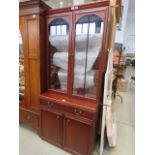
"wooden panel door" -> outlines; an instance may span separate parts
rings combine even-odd
[[[35,16],[27,16],[25,20],[26,24],[25,25],[27,29],[27,34],[26,32],[27,37],[26,60],[26,79],[28,82],[28,90],[29,94],[28,99],[28,106],[34,109],[38,110],[39,108],[39,102],[40,84],[40,72],[39,57],[40,53],[39,46],[39,16],[37,15]]]
[[[41,124],[42,132],[41,130],[42,137],[51,143],[55,144],[56,145],[61,146],[62,142],[62,117],[60,113],[52,112],[42,111],[41,114],[42,123]]]
[[[64,121],[64,143],[63,145],[65,149],[75,154],[82,155],[86,155],[90,154],[91,151],[90,151],[92,144],[92,126],[79,120],[75,119],[71,116],[65,116]]]

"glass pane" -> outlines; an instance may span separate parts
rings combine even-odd
[[[81,35],[82,33],[82,24],[76,24],[76,35]]]
[[[83,26],[83,34],[88,34],[88,23],[84,23]]]
[[[57,35],[61,35],[61,26],[57,26]]]
[[[67,26],[66,25],[62,25],[62,35],[67,35]]]
[[[55,34],[56,36],[56,26],[51,26],[50,35],[54,36]]]
[[[82,34],[76,33],[75,46],[74,76],[73,91],[73,95],[80,96],[82,97],[96,99],[96,94],[98,77],[99,63],[99,53],[100,55],[102,36],[103,30],[103,22],[101,18],[95,15],[88,15],[90,16],[85,16],[80,19],[76,24],[76,31],[77,33],[77,27],[79,30],[79,26],[81,23],[82,27]]]
[[[89,34],[95,34],[95,27],[96,27],[95,23],[90,23],[89,32]]]
[[[49,85],[50,83],[49,89],[51,89],[63,92],[65,93],[67,90],[67,82],[68,74],[67,76],[68,70],[68,53],[69,35],[69,26],[67,22],[65,20],[61,19],[54,19],[49,25],[49,42],[50,60],[50,78]],[[54,27],[56,27],[56,31],[55,29]]]
[[[20,104],[23,99],[25,90],[25,86],[24,73],[24,54],[23,50],[22,37],[20,31],[19,33],[19,103],[20,101]]]

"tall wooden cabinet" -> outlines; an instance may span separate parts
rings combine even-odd
[[[71,8],[51,9],[47,12],[46,30],[47,41],[46,45],[47,49],[47,63],[46,67],[47,77],[47,90],[40,95],[41,115],[41,137],[46,140],[74,154],[81,155],[91,155],[93,151],[96,136],[98,120],[98,116],[101,100],[101,96],[105,69],[106,61],[106,54],[108,37],[109,7],[109,1],[98,2],[75,6]]]
[[[25,84],[25,93],[24,98],[20,106],[20,121],[28,124],[39,131],[42,138],[49,142],[58,146],[76,155],[91,155],[93,151],[97,130],[99,110],[102,99],[102,92],[106,61],[106,54],[108,42],[109,12],[109,1],[96,2],[65,8],[55,9],[51,9],[40,0],[34,0],[20,3],[20,30],[23,38],[24,58]]]
[[[30,125],[31,126],[39,131],[40,125],[40,111],[39,94],[46,90],[45,84],[46,80],[46,73],[44,69],[45,61],[45,49],[46,51],[45,42],[45,13],[48,8],[49,10],[49,7],[40,1],[38,0],[32,0],[34,1],[29,1],[20,3],[19,6],[19,27],[21,34],[23,43],[24,61],[24,66],[25,86],[25,90],[24,97],[21,103],[20,104],[20,111],[19,113],[20,121]]]

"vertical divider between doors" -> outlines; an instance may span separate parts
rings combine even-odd
[[[74,68],[74,54],[75,40],[74,42],[75,38],[74,40],[75,36],[74,38],[75,34],[75,29],[74,18],[74,14],[72,10],[71,15],[71,20],[70,24],[71,22],[70,31],[70,44],[69,59],[69,75],[68,79],[69,89],[69,94],[67,95],[72,96],[73,86],[73,82]]]

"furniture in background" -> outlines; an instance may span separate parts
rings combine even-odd
[[[121,44],[117,44],[116,42],[115,47],[114,53],[113,64],[114,68],[113,83],[112,90],[113,88],[113,98],[115,99],[117,95],[121,100],[121,104],[123,101],[123,97],[118,93],[119,89],[118,91],[118,85],[122,83],[122,84],[127,81],[124,81],[124,77],[126,69],[125,58],[124,59],[123,45]]]
[[[35,129],[39,132],[40,132],[40,109],[39,94],[45,90],[46,75],[44,67],[45,63],[46,65],[45,58],[45,49],[46,51],[45,42],[45,11],[50,8],[41,1],[35,0],[33,1],[29,1],[23,2],[19,4],[19,29],[20,29],[23,46],[24,60],[24,76],[25,90],[23,98],[19,106],[19,117],[20,121],[29,125]]]

